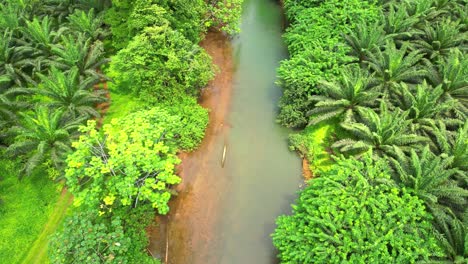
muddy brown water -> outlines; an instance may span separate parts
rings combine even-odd
[[[290,212],[290,205],[295,199],[298,188],[302,181],[301,172],[301,161],[297,155],[289,151],[287,141],[288,130],[275,123],[278,101],[282,90],[274,84],[279,61],[287,56],[281,37],[283,23],[281,10],[276,1],[264,0],[244,0],[241,34],[232,40],[227,40],[222,34],[210,32],[202,44],[221,70],[203,93],[200,103],[210,110],[210,124],[200,148],[194,152],[180,155],[183,161],[178,170],[184,181],[178,187],[179,195],[170,203],[171,211],[168,216],[160,217],[161,226],[151,231],[151,242],[149,250],[164,261],[166,257],[170,264],[265,263],[276,263],[276,252],[272,244],[270,235],[275,227],[274,221],[278,215]],[[226,160],[223,168],[221,164],[224,146],[226,146]]]

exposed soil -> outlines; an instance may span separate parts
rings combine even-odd
[[[213,250],[213,243],[209,241],[218,240],[220,235],[217,231],[219,210],[223,200],[225,187],[229,181],[224,174],[221,164],[224,146],[227,145],[226,137],[229,127],[226,123],[226,119],[229,112],[232,90],[233,65],[232,58],[232,50],[229,39],[219,32],[209,32],[200,45],[208,52],[219,69],[215,77],[203,91],[199,103],[204,107],[210,110],[209,116],[210,120],[202,145],[196,151],[189,153],[182,153],[178,156],[183,160],[177,170],[182,179],[182,183],[177,187],[178,195],[170,203],[171,210],[168,216],[158,216],[156,220],[160,225],[149,230],[150,240],[149,250],[151,255],[159,257],[163,262],[174,264],[199,263],[217,263],[208,253]],[[229,163],[229,147],[228,149],[226,163]]]
[[[97,118],[97,127],[99,128],[102,126],[105,114],[106,114],[110,106],[111,99],[110,98],[110,93],[108,89],[108,85],[106,80],[102,79],[101,78],[101,83],[97,84],[93,87],[94,89],[95,90],[104,89],[105,93],[105,96],[108,100],[97,105],[96,106],[97,111],[101,114],[99,118]]]
[[[310,168],[310,164],[308,160],[304,157],[302,160],[302,173],[305,180],[309,180],[313,178],[313,174]]]

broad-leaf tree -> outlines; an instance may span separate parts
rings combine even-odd
[[[180,179],[175,173],[174,166],[180,162],[175,153],[176,149],[173,143],[174,132],[165,127],[177,122],[177,118],[158,108],[150,110],[138,112],[121,119],[113,119],[110,124],[103,125],[102,133],[96,131],[96,121],[88,121],[88,126],[80,128],[83,134],[78,141],[73,143],[74,153],[69,156],[65,175],[69,189],[75,196],[74,204],[90,207],[100,207],[103,213],[117,207],[136,207],[141,204],[149,204],[161,214],[165,214],[169,211],[168,202],[171,196],[170,186],[180,183]]]
[[[119,210],[110,216],[99,216],[95,209],[86,209],[74,210],[73,214],[67,217],[63,222],[63,226],[51,239],[49,250],[50,259],[52,263],[127,263],[150,264],[160,264],[159,260],[152,257],[147,254],[148,238],[145,233],[145,229],[154,218],[154,214],[150,208],[145,207],[141,210],[137,209],[129,210]]]
[[[172,29],[168,25],[147,28],[139,35],[134,38],[125,49],[121,50],[113,59],[110,69],[110,76],[115,82],[116,88],[122,91],[130,91],[139,96],[144,100],[153,102],[173,100],[184,95],[190,95],[195,96],[199,94],[200,89],[204,87],[213,76],[213,72],[211,64],[211,59],[207,53],[197,45],[193,44],[177,31]]]

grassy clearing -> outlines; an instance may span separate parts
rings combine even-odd
[[[105,124],[110,122],[113,118],[118,118],[123,117],[141,108],[144,104],[138,100],[138,99],[131,95],[127,95],[113,92],[113,91],[109,89],[111,100],[110,106],[108,110],[105,114],[103,122]]]
[[[329,169],[334,162],[333,161],[330,147],[332,140],[336,135],[340,135],[344,136],[345,132],[340,128],[338,122],[335,120],[330,120],[314,126],[309,126],[299,133],[290,135],[291,148],[299,152],[301,156],[306,158],[309,162],[311,171],[315,173],[320,173],[320,171],[325,171]]]
[[[49,263],[47,252],[48,248],[48,240],[50,235],[52,235],[63,220],[72,202],[73,196],[68,191],[64,190],[61,195],[54,207],[54,209],[42,231],[32,246],[27,255],[22,262],[22,264],[36,264]]]
[[[21,181],[18,177],[18,163],[4,159],[0,161],[0,176],[2,179],[0,182],[0,198],[1,202],[0,207],[0,260],[8,260],[8,263],[20,263],[28,255],[29,249],[42,234],[45,225],[53,214],[55,207],[60,195],[60,186],[47,177],[47,173],[43,170],[39,170],[29,177],[25,177]]]

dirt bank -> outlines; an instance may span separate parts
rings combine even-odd
[[[219,232],[217,232],[219,207],[223,199],[223,191],[229,181],[223,174],[223,169],[221,165],[221,160],[229,126],[226,122],[231,100],[233,71],[232,50],[229,40],[219,32],[209,32],[201,45],[211,56],[219,69],[215,78],[202,93],[200,104],[210,110],[210,122],[204,139],[199,149],[191,153],[183,153],[178,156],[183,160],[178,169],[183,182],[177,187],[179,194],[170,203],[171,211],[167,217],[158,217],[159,227],[150,231],[150,242],[149,251],[154,255],[160,257],[163,263],[167,257],[169,263],[173,264],[198,263],[202,260],[211,259],[206,255],[209,251],[207,247],[209,241],[217,238]],[[229,149],[228,147],[226,162],[229,162]],[[215,263],[214,260],[207,263]]]

